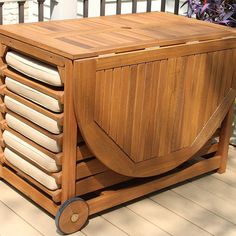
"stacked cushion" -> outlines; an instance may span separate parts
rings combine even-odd
[[[7,161],[26,174],[30,176],[38,182],[45,186],[46,187],[51,190],[55,190],[59,188],[54,178],[33,165],[25,160],[14,152],[7,148],[5,148],[4,153],[4,155]]]
[[[22,73],[36,80],[55,86],[63,86],[63,84],[60,78],[60,76],[57,69],[54,67],[42,62],[27,56],[21,54],[17,52],[9,51],[6,55],[6,61],[9,66]]]
[[[15,130],[24,136],[30,139],[36,143],[49,150],[55,153],[58,153],[62,151],[62,147],[60,143],[35,129],[25,123],[21,121],[15,117],[9,114],[6,114],[6,119],[7,125],[11,128]]]
[[[4,99],[5,104],[7,108],[16,113],[27,119],[36,124],[47,130],[52,133],[57,134],[61,133],[62,129],[62,128],[57,122],[49,117],[23,104],[8,96],[5,96]]]
[[[7,146],[16,151],[38,165],[42,168],[49,172],[56,172],[60,170],[56,163],[56,161],[36,148],[29,144],[10,132],[6,130],[3,134],[3,139]]]
[[[12,78],[6,77],[5,82],[8,91],[12,91],[4,96],[4,102],[7,108],[7,112],[5,118],[7,125],[10,129],[6,129],[3,133],[3,139],[6,145],[4,152],[4,156],[9,163],[47,188],[51,190],[56,190],[60,187],[51,173],[59,172],[61,169],[52,157],[62,152],[62,145],[59,139],[54,136],[62,133],[62,126],[58,124],[58,121],[49,117],[53,117],[48,113],[62,113],[64,108],[60,101],[51,96],[46,93],[47,89],[44,89],[45,93],[39,91],[32,85],[28,86],[28,83],[21,83],[19,79],[16,80]],[[62,87],[63,83],[60,78],[57,68],[32,58],[10,50],[6,55],[6,61],[9,67],[13,68],[16,74],[20,72],[27,80],[34,80],[34,83],[39,83],[46,88],[49,84],[51,89],[58,91],[58,87]],[[26,100],[32,101],[28,107]],[[27,141],[27,139],[34,142]],[[23,135],[25,138],[21,138]],[[17,96],[12,95],[17,94]],[[41,109],[36,109],[41,107]],[[21,117],[26,119],[21,119]]]
[[[5,82],[5,83],[8,89],[15,93],[28,99],[33,102],[42,106],[54,112],[61,112],[63,111],[63,107],[61,103],[56,99],[50,96],[23,84],[8,77],[6,77]]]

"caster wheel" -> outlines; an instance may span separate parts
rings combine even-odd
[[[62,234],[70,234],[74,233],[78,231],[84,226],[87,221],[89,213],[89,209],[88,205],[83,199],[76,197],[71,199],[70,199],[63,203],[56,214],[55,221],[57,228]]]

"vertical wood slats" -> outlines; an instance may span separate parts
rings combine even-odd
[[[26,1],[18,1],[19,16],[19,23],[24,23],[24,5]]]
[[[43,21],[44,17],[44,4],[45,0],[37,0],[38,2],[38,21]]]
[[[88,0],[84,0],[83,7],[83,17],[87,18],[88,16]]]
[[[95,120],[100,127],[118,144],[133,161],[138,162],[158,156],[160,157],[188,146],[192,143],[221,102],[231,85],[232,76],[232,71],[228,71],[222,63],[220,65],[220,58],[226,58],[228,62],[234,55],[229,49],[224,51],[214,52],[201,54],[145,63],[130,65],[97,71],[96,88]],[[163,94],[156,100],[156,94]],[[226,76],[225,83],[221,78]],[[168,105],[165,104],[168,99]]]

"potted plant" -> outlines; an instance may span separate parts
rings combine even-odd
[[[187,13],[186,13],[188,17],[196,17],[197,19],[206,21],[218,24],[221,24],[233,27],[236,27],[236,1],[234,0],[187,0],[183,3],[182,7],[183,6],[187,4],[188,8]]]

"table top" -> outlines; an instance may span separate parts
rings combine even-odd
[[[91,57],[109,53],[115,53],[142,49],[150,47],[161,46],[166,46],[185,43],[190,41],[218,39],[224,37],[235,35],[235,33],[227,27],[187,18],[182,16],[178,16],[170,13],[153,12],[149,13],[141,13],[99,17],[68,20],[53,21],[8,25],[0,26],[0,34],[8,36],[29,44],[71,59],[77,59]]]

